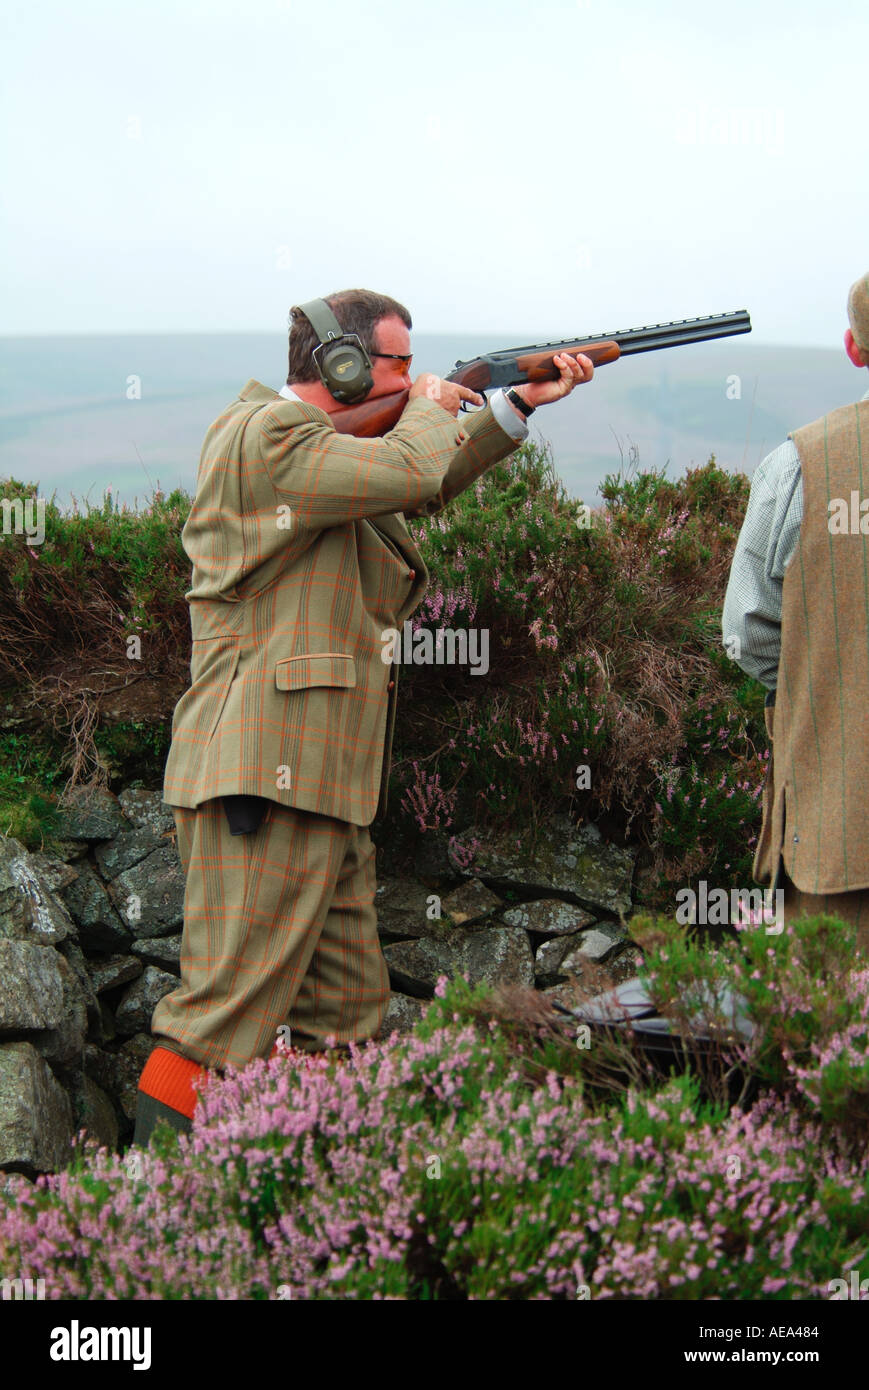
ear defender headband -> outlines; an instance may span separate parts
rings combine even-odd
[[[316,299],[299,306],[300,312],[306,316],[321,342],[312,354],[322,383],[335,399],[343,403],[353,404],[363,400],[373,387],[370,359],[357,334],[344,334],[332,311],[323,299]]]

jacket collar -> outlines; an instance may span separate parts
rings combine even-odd
[[[329,420],[328,414],[320,408],[300,399],[292,400],[282,397],[280,393],[264,385],[255,379],[249,379],[245,385],[239,393],[239,399],[253,403],[259,407],[275,402],[288,407],[293,407],[301,412],[303,418],[312,419],[322,418]]]
[[[278,398],[279,393],[265,386],[255,379],[250,379],[239,393],[239,399],[260,402],[264,402]]]

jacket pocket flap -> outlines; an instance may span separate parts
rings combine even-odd
[[[324,686],[350,688],[356,685],[355,661],[352,656],[338,653],[328,653],[313,655],[303,655],[282,660],[276,663],[275,676],[277,689],[293,690]]]

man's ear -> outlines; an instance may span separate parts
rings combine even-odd
[[[867,360],[867,355],[863,353],[855,341],[850,328],[845,331],[844,338],[844,343],[846,352],[852,364],[858,367],[864,367],[869,366],[869,360]]]

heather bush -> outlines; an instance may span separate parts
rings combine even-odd
[[[0,534],[0,623],[5,637],[0,650],[0,684],[7,709],[34,749],[22,773],[53,800],[65,785],[130,781],[135,776],[158,781],[165,760],[172,709],[189,680],[190,624],[185,596],[191,568],[179,538],[191,501],[178,489],[167,497],[158,491],[143,510],[117,506],[108,488],[101,505],[63,512],[51,498],[44,503],[44,540],[36,547],[15,531]],[[41,845],[48,822],[40,815],[37,824],[21,824],[22,839],[30,847]],[[7,478],[3,491],[11,499],[38,495],[38,486]],[[131,660],[131,637],[141,642],[140,659]],[[46,760],[62,777],[46,777]]]
[[[644,888],[650,905],[667,907],[674,886],[700,873],[725,884],[749,883],[766,748],[761,688],[746,679],[721,649],[720,614],[729,563],[747,497],[746,481],[708,465],[673,483],[656,473],[604,482],[604,508],[593,514],[565,494],[546,449],[527,444],[511,461],[495,466],[441,516],[412,525],[432,576],[432,589],[413,621],[414,629],[469,625],[489,632],[489,670],[484,680],[462,666],[406,667],[402,677],[403,703],[397,726],[394,803],[421,834],[435,827],[435,817],[420,810],[434,793],[446,810],[439,825],[532,824],[558,809],[585,818],[606,817],[609,832],[644,844],[656,872]]]
[[[827,1104],[832,1094],[865,1097],[866,971],[852,964],[848,931],[829,919],[799,925],[791,940],[748,931],[716,953],[667,922],[644,920],[648,978],[666,1008],[678,1000],[709,1009],[708,984],[739,980],[764,1037],[742,1061],[765,1068],[774,1083],[750,1103],[730,1106],[693,1073],[631,1081],[621,1092],[594,1084],[595,1034],[589,1048],[575,1047],[570,1029],[503,1026],[496,1001],[484,988],[443,982],[414,1035],[351,1049],[349,1061],[292,1053],[208,1080],[189,1140],[162,1130],[150,1150],[120,1158],[80,1147],[71,1170],[0,1197],[0,1264],[45,1279],[48,1298],[550,1299],[601,1298],[829,1298],[829,1283],[867,1260],[869,1171],[847,1128],[848,1104]],[[850,987],[833,1003],[829,992],[850,979]]]
[[[725,1095],[727,1079],[737,1072],[752,1086],[769,1088],[805,1114],[815,1116],[837,1131],[840,1143],[853,1155],[869,1156],[869,971],[865,958],[856,954],[856,929],[832,916],[754,922],[737,927],[737,933],[712,947],[702,931],[690,931],[671,919],[638,915],[631,920],[632,935],[645,951],[639,971],[661,1013],[670,1019],[677,1034],[689,1041],[700,1023],[718,1043],[715,1066],[705,1077],[717,1097]],[[755,1029],[752,1038],[740,1037],[733,1008]]]

